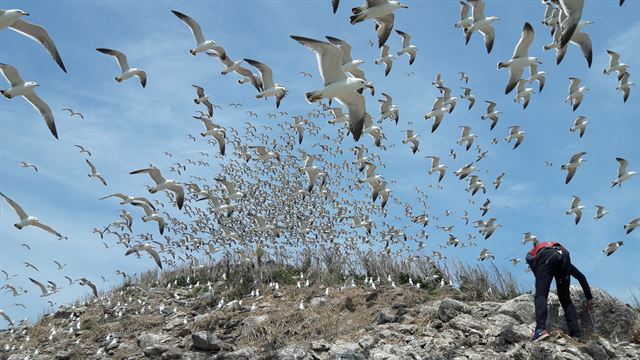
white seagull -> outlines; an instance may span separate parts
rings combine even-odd
[[[195,98],[193,103],[200,104],[204,104],[207,108],[209,117],[213,116],[213,106],[208,95],[205,94],[204,88],[201,87],[196,85],[192,85],[196,90],[197,96],[196,100]]]
[[[160,269],[162,269],[162,263],[159,254],[151,244],[139,244],[137,245],[132,247],[126,251],[125,256],[127,256],[133,253],[134,253],[138,254],[140,251],[144,251],[148,253],[154,260]]]
[[[598,205],[596,205],[596,209],[597,213],[596,214],[593,218],[594,220],[598,220],[602,218],[609,213],[607,210],[605,210],[604,206]]]
[[[579,107],[583,99],[584,94],[590,89],[584,86],[579,86],[582,81],[578,78],[572,77],[569,78],[570,82],[569,91],[569,95],[565,98],[564,102],[572,104],[574,111]]]
[[[520,103],[521,99],[523,102],[523,109],[526,109],[530,101],[531,95],[534,94],[534,89],[526,87],[527,80],[523,79],[520,79],[517,84],[516,92],[517,92],[513,102]]]
[[[631,86],[635,86],[634,82],[628,81],[630,75],[627,71],[622,77],[616,90],[623,92],[623,100],[626,104],[626,102],[629,96],[631,88]]]
[[[581,218],[582,214],[582,210],[585,209],[585,206],[581,205],[581,198],[577,196],[573,195],[573,199],[571,204],[571,208],[568,211],[564,212],[568,215],[574,214],[575,216],[575,224],[577,225],[579,222]]]
[[[19,96],[24,97],[34,108],[38,110],[41,115],[44,119],[49,129],[55,138],[58,139],[58,136],[52,112],[50,108],[34,91],[39,84],[32,81],[25,82],[20,76],[16,68],[8,64],[0,63],[0,70],[11,86],[9,89],[4,90],[0,90],[0,94],[9,99]]]
[[[286,88],[280,85],[273,82],[273,74],[271,68],[264,64],[255,60],[249,59],[243,59],[252,66],[258,69],[261,75],[260,80],[261,85],[262,83],[262,89],[256,97],[257,98],[266,98],[272,96],[276,98],[276,108],[279,108],[281,100],[286,96],[288,92]]]
[[[396,33],[400,35],[403,38],[402,49],[396,53],[399,57],[405,54],[409,55],[410,59],[409,60],[409,65],[412,65],[416,58],[418,49],[416,46],[411,44],[411,36],[407,33],[396,29]]]
[[[570,160],[569,163],[561,165],[561,169],[568,171],[565,179],[565,184],[569,183],[575,174],[578,167],[586,160],[582,158],[587,152],[580,152],[573,155]]]
[[[150,205],[144,202],[132,202],[132,205],[137,206],[142,208],[146,215],[142,217],[143,222],[154,221],[158,222],[159,231],[162,236],[164,231],[165,225],[165,221],[163,217],[157,214],[154,208]]]
[[[492,25],[492,22],[500,19],[495,16],[485,17],[484,12],[485,4],[483,0],[469,0],[469,4],[473,7],[472,13],[473,23],[469,26],[464,27],[465,39],[467,45],[474,31],[479,31],[484,36],[485,44],[488,53],[491,53],[495,38],[495,31]]]
[[[107,185],[106,181],[104,178],[101,173],[97,172],[96,167],[87,159],[85,159],[86,162],[90,169],[90,173],[88,175],[89,177],[93,177],[97,179],[102,182],[106,187]]]
[[[79,112],[75,112],[73,109],[69,108],[65,108],[60,110],[67,111],[68,111],[70,115],[68,116],[72,117],[76,115],[80,116],[80,118],[84,120],[84,118],[83,114]]]
[[[610,256],[611,255],[615,252],[622,246],[624,242],[622,241],[618,241],[616,242],[612,242],[607,245],[602,251],[606,256]]]
[[[166,190],[173,191],[176,195],[176,202],[179,209],[183,209],[182,208],[184,201],[184,191],[182,187],[174,180],[168,180],[163,177],[159,169],[152,167],[129,172],[132,174],[137,174],[146,173],[153,179],[156,184],[156,186],[149,188],[149,193],[155,193],[159,191]]]
[[[591,122],[587,120],[585,116],[578,116],[575,120],[573,126],[569,129],[572,133],[578,131],[579,135],[579,137],[583,137],[584,134],[586,130],[586,125]]]
[[[378,43],[379,47],[383,46],[387,40],[394,25],[395,11],[401,8],[407,8],[409,7],[397,1],[389,0],[366,0],[364,4],[358,7],[352,9],[353,14],[350,18],[350,23],[353,25],[364,21],[368,19],[373,19],[376,23],[376,28],[378,35]]]
[[[24,16],[29,16],[29,14],[19,9],[13,9],[9,10],[0,10],[0,30],[8,28],[32,39],[44,46],[62,70],[66,73],[67,71],[54,43],[47,31],[43,27],[26,21],[21,18]]]
[[[126,55],[121,52],[115,50],[104,48],[97,48],[96,50],[104,54],[109,55],[114,57],[118,63],[121,69],[122,73],[114,78],[117,82],[121,82],[134,76],[138,77],[143,88],[147,87],[146,86],[147,80],[147,76],[145,71],[141,69],[137,68],[131,68],[128,63]]]
[[[380,57],[375,60],[375,64],[378,65],[384,63],[385,65],[385,76],[388,76],[392,68],[394,59],[395,59],[395,56],[389,53],[390,47],[387,45],[383,45],[381,49],[381,52]]]
[[[345,41],[331,36],[326,36],[326,39],[331,43],[337,46],[341,50],[342,54],[342,70],[347,73],[351,74],[353,77],[362,79],[366,80],[365,73],[358,67],[365,62],[358,59],[354,60],[351,53],[352,49],[351,45]],[[372,87],[372,95],[374,90]]]
[[[618,157],[616,159],[619,164],[618,175],[617,173],[617,178],[612,181],[612,187],[616,186],[621,187],[622,183],[629,179],[633,176],[638,175],[638,172],[634,171],[627,171],[628,166],[628,162],[626,159]]]
[[[188,16],[178,11],[172,10],[172,13],[185,23],[190,29],[194,37],[196,42],[196,46],[194,49],[190,49],[189,52],[194,56],[201,52],[205,52],[208,50],[215,50],[217,47],[215,41],[209,40],[205,40],[202,30],[200,26],[195,20]]]
[[[50,227],[40,222],[38,218],[31,216],[27,215],[20,205],[16,203],[16,202],[0,192],[0,196],[2,196],[10,207],[14,210],[19,217],[21,221],[13,225],[18,229],[22,229],[27,226],[32,226],[37,227],[50,233],[60,238],[64,237],[59,233]]]
[[[631,233],[633,230],[640,227],[640,218],[637,218],[633,219],[623,226],[624,229],[626,233],[627,234]]]
[[[515,48],[511,59],[507,61],[499,62],[497,67],[498,69],[509,68],[509,78],[508,83],[505,89],[505,94],[510,93],[516,86],[521,78],[524,68],[529,67],[533,64],[540,64],[541,62],[535,57],[530,57],[528,54],[528,50],[534,39],[534,31],[532,26],[530,23],[526,22],[523,28],[520,40],[519,41]]]

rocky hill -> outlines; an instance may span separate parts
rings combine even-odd
[[[306,279],[289,281],[289,285],[272,283],[257,287],[252,294],[241,295],[238,290],[229,286],[230,277],[211,282],[187,276],[169,278],[130,283],[109,293],[47,315],[33,326],[17,325],[0,336],[0,359],[311,359],[636,359],[640,358],[639,332],[640,320],[638,312],[598,289],[593,290],[598,307],[586,314],[582,292],[575,287],[572,292],[585,336],[578,340],[567,337],[562,330],[564,320],[556,296],[550,295],[550,339],[537,343],[528,342],[534,323],[533,295],[526,294],[507,300],[468,301],[463,292],[449,287],[421,288],[404,284],[393,287],[385,281],[356,279],[356,286],[339,290],[339,286],[327,287],[312,283],[306,287]]]

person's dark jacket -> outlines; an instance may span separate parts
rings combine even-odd
[[[571,263],[570,275],[575,278],[580,284],[587,300],[594,299],[590,289],[590,286],[585,276]],[[527,254],[526,260],[535,276],[536,267],[535,258],[529,254]]]

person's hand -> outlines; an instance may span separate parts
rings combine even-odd
[[[588,301],[587,299],[586,309],[587,311],[591,311],[594,308],[595,304],[594,300],[593,299],[589,299]]]

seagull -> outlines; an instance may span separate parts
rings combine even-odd
[[[376,23],[376,28],[378,35],[378,43],[379,47],[383,46],[387,40],[393,27],[395,15],[394,14],[395,10],[409,7],[397,1],[389,0],[366,0],[365,4],[352,9],[353,14],[350,18],[350,23],[353,25],[364,21],[368,19],[373,19]]]
[[[31,282],[39,287],[42,293],[40,297],[47,297],[54,294],[55,293],[54,291],[50,291],[47,287],[38,281],[32,278],[28,278]],[[59,291],[58,288],[56,292]]]
[[[542,92],[543,89],[545,84],[546,72],[544,71],[538,71],[537,69],[538,63],[534,63],[529,66],[530,71],[530,75],[531,75],[527,80],[528,83],[531,83],[538,80],[539,86],[538,92]]]
[[[494,185],[496,190],[497,190],[503,181],[503,179],[505,175],[505,173],[503,172],[493,181],[493,185]]]
[[[475,175],[473,175],[469,177],[468,186],[467,185],[466,191],[471,191],[473,196],[478,192],[476,191],[482,190],[485,195],[486,193],[486,189],[483,182]]]
[[[23,168],[31,168],[38,172],[38,167],[37,169],[36,165],[22,161],[17,163]]]
[[[609,55],[610,59],[608,68],[603,70],[603,74],[608,75],[616,70],[618,73],[618,79],[619,81],[626,72],[627,72],[628,66],[627,64],[619,62],[620,55],[613,51],[607,49],[607,54]]]
[[[440,73],[437,73],[435,78],[433,82],[432,81],[432,85],[436,87],[437,88],[444,86],[444,81],[443,81]]]
[[[292,35],[291,38],[308,48],[316,54],[319,67],[324,86],[323,89],[305,93],[307,101],[310,103],[316,102],[324,98],[330,99],[335,98],[341,103],[348,107],[349,111],[350,125],[350,130],[355,140],[359,140],[364,126],[364,97],[359,93],[365,88],[371,88],[374,86],[364,79],[347,77],[341,65],[343,53],[338,47],[330,43],[313,39]]]
[[[155,209],[149,200],[143,197],[132,197],[122,193],[116,193],[100,198],[99,199],[99,200],[103,200],[112,197],[116,197],[120,199],[122,199],[121,200],[120,204],[123,205],[128,204],[132,204],[135,202],[143,202]]]
[[[491,254],[489,250],[487,249],[482,249],[477,260],[483,261],[489,259],[495,260],[495,256]],[[474,0],[470,0],[472,1]]]
[[[511,128],[510,126],[510,131],[509,136],[505,137],[505,141],[509,143],[513,140],[515,139],[516,141],[514,145],[513,149],[515,149],[521,144],[524,139],[525,135],[524,131],[520,130],[520,126],[512,126]]]
[[[602,218],[609,213],[607,210],[605,210],[604,206],[598,205],[596,205],[597,212],[595,216],[593,218],[594,220],[598,220]]]
[[[342,123],[346,125],[347,127],[349,124],[349,117],[345,115],[344,114],[341,108],[332,108],[328,111],[332,114],[333,118],[333,119],[328,120],[328,123],[333,125],[336,124]]]
[[[0,70],[11,86],[9,89],[4,90],[0,90],[0,94],[9,99],[20,96],[24,97],[34,108],[38,110],[41,115],[44,119],[49,129],[55,138],[58,139],[58,136],[52,112],[50,108],[34,91],[39,84],[32,81],[25,82],[20,76],[16,68],[8,64],[0,63]],[[0,20],[1,18],[2,13],[0,13]]]
[[[579,107],[583,99],[584,94],[589,90],[587,87],[582,86],[580,87],[581,80],[574,77],[569,78],[570,82],[569,91],[569,95],[565,98],[564,102],[572,104],[574,111]]]
[[[138,77],[143,88],[146,88],[147,78],[146,72],[141,69],[135,68],[130,68],[127,59],[126,55],[118,51],[105,48],[97,48],[96,50],[104,54],[109,55],[115,57],[121,69],[122,73],[114,78],[117,82],[121,82],[134,76]]]
[[[196,47],[189,50],[190,54],[194,56],[201,52],[205,52],[208,50],[216,50],[217,46],[215,41],[209,40],[205,40],[202,30],[200,26],[195,20],[188,16],[180,12],[173,10],[171,10],[173,14],[177,16],[181,20],[189,27],[195,39],[196,43]]]
[[[159,169],[152,167],[148,168],[137,170],[130,172],[130,174],[137,174],[146,173],[153,179],[156,184],[156,186],[150,188],[149,191],[151,193],[155,193],[159,191],[166,190],[172,191],[177,195],[176,200],[178,208],[181,210],[184,202],[184,191],[182,187],[174,180],[168,180],[163,177]]]
[[[624,229],[626,233],[627,234],[631,233],[635,228],[639,228],[640,226],[640,218],[637,218],[633,219],[628,223],[624,225]]]
[[[200,133],[202,137],[209,135],[213,137],[218,144],[220,153],[223,157],[225,154],[225,142],[226,134],[225,129],[213,123],[211,119],[204,117],[193,117],[199,120],[205,125],[206,131]]]
[[[126,251],[125,256],[127,256],[133,253],[134,253],[138,254],[140,251],[144,251],[151,255],[154,260],[160,269],[162,269],[162,265],[160,257],[158,253],[151,244],[139,244],[137,245],[132,247]]]
[[[87,159],[85,159],[85,160],[88,165],[90,169],[90,173],[88,175],[89,177],[93,177],[99,180],[106,186],[107,186],[106,180],[104,178],[101,173],[97,172],[96,167]]]
[[[491,206],[490,207],[491,200],[487,198],[480,209],[482,212],[481,216],[487,215],[485,214],[490,210]]]
[[[577,225],[579,222],[581,218],[582,214],[582,210],[586,207],[580,204],[581,200],[580,197],[573,195],[573,199],[571,204],[571,208],[567,211],[564,212],[568,215],[574,214],[575,216],[575,224]]]
[[[164,231],[165,226],[165,222],[164,218],[157,214],[154,208],[150,205],[144,202],[131,202],[132,205],[137,206],[142,208],[146,215],[142,217],[143,222],[154,221],[158,222],[159,231],[162,236]]]
[[[445,106],[445,101],[444,97],[437,97],[432,107],[431,111],[426,114],[425,117],[426,120],[433,118],[434,122],[432,126],[431,133],[435,132],[440,125],[444,117],[445,113],[451,113],[451,107]]]
[[[27,226],[32,226],[37,227],[50,233],[60,238],[64,237],[59,233],[50,227],[40,222],[37,217],[29,216],[27,215],[20,205],[2,193],[0,191],[0,196],[2,196],[10,207],[14,210],[19,217],[21,221],[13,225],[18,229],[21,229]]]
[[[405,54],[409,55],[410,59],[409,60],[409,65],[412,65],[415,60],[417,54],[418,48],[410,43],[411,41],[411,37],[408,33],[398,30],[395,32],[403,38],[402,49],[396,53],[399,57]]]
[[[497,67],[498,69],[509,68],[509,78],[508,83],[505,89],[505,94],[509,94],[516,86],[521,78],[524,68],[529,67],[533,64],[540,64],[541,62],[535,57],[530,57],[528,54],[528,50],[534,39],[534,31],[532,26],[530,23],[526,22],[523,28],[520,40],[519,41],[515,48],[511,59],[507,61],[499,62]]]
[[[517,92],[513,102],[520,103],[520,100],[523,100],[523,109],[526,109],[530,101],[531,95],[535,93],[533,88],[527,88],[526,86],[527,80],[521,79],[517,81]]]
[[[409,130],[405,130],[406,134],[406,138],[401,142],[404,144],[411,143],[411,146],[412,154],[414,154],[418,151],[420,142],[419,141],[419,135],[415,135],[411,129],[407,129]]]
[[[465,150],[468,151],[473,144],[474,141],[477,136],[477,135],[471,133],[471,127],[467,126],[461,126],[459,127],[462,128],[461,136],[457,142],[458,144],[462,144],[463,142],[467,142]]]
[[[502,112],[498,111],[495,110],[497,104],[492,101],[488,101],[484,100],[488,105],[486,114],[481,116],[482,121],[483,120],[487,119],[491,120],[491,123],[490,130],[493,130],[497,124],[499,119],[499,117]]]
[[[606,256],[610,256],[611,255],[618,250],[619,247],[623,245],[624,242],[622,241],[618,241],[616,242],[612,242],[607,245],[602,251]]]
[[[440,176],[439,174],[438,182],[440,182],[444,176],[446,172],[447,167],[446,165],[442,165],[438,162],[440,162],[440,158],[435,156],[426,156],[426,158],[428,158],[432,159],[432,166],[430,170],[428,172],[429,176],[435,172],[439,172]]]
[[[465,178],[472,173],[478,169],[473,166],[473,162],[462,167],[456,171],[455,170],[454,175],[459,177],[460,181],[461,180]]]
[[[194,103],[199,104],[203,104],[207,107],[209,117],[213,116],[213,106],[211,102],[210,101],[209,96],[205,94],[204,90],[205,89],[201,87],[196,85],[192,85],[196,90],[197,94],[197,98],[195,100],[194,98]]]
[[[460,96],[460,98],[468,101],[469,103],[468,111],[469,110],[473,107],[474,103],[475,105],[476,97],[472,94],[471,93],[471,89],[469,88],[461,87],[463,88],[460,88],[464,90],[464,94]]]
[[[623,100],[626,104],[626,102],[629,96],[631,88],[630,87],[636,85],[632,82],[628,81],[630,75],[627,71],[622,77],[616,90],[623,92]]]
[[[351,278],[346,279],[343,286],[340,287],[339,291],[347,290],[349,289],[356,288],[355,280],[353,277],[349,277]]]
[[[635,175],[638,175],[638,172],[634,171],[627,171],[628,163],[626,159],[618,157],[616,159],[619,164],[619,166],[617,178],[612,181],[612,187],[616,186],[621,187],[622,183],[630,178]]]
[[[224,186],[228,193],[227,198],[233,200],[238,200],[244,198],[245,195],[241,192],[235,190],[235,185],[234,183],[221,178],[215,178],[216,181]]]
[[[574,126],[569,129],[572,133],[578,131],[579,133],[579,137],[582,138],[586,130],[586,126],[590,121],[586,120],[586,116],[578,116],[574,122]]]
[[[589,25],[593,24],[593,21],[587,21],[580,21],[569,42],[580,48],[587,62],[589,68],[591,67],[593,56],[592,43],[588,34],[579,30]],[[554,41],[552,44],[543,46],[544,50],[548,50],[554,48],[556,49],[556,63],[560,65],[567,51],[567,46],[562,47],[560,44],[562,33],[559,28],[559,26],[555,26],[553,31]]]
[[[380,112],[381,114],[380,121],[384,121],[385,119],[390,118],[397,124],[399,120],[399,109],[397,105],[393,104],[393,98],[389,95],[385,93],[381,94],[386,98],[378,100],[380,104]]]
[[[465,84],[469,84],[468,83],[470,79],[469,75],[464,72],[460,72],[458,73],[460,77],[459,80],[461,81],[465,81]]]
[[[561,169],[567,171],[567,175],[565,179],[565,184],[569,183],[575,174],[578,167],[586,160],[582,158],[587,152],[580,152],[573,155],[570,160],[569,163],[561,165]]]
[[[286,96],[288,92],[286,88],[280,85],[273,82],[273,76],[271,68],[264,64],[255,60],[245,58],[244,60],[252,66],[258,69],[261,75],[260,78],[260,82],[262,85],[262,89],[256,97],[257,98],[265,98],[273,96],[276,98],[276,108],[279,108],[281,100]]]
[[[523,238],[522,243],[523,245],[527,243],[527,242],[531,242],[535,245],[536,244],[539,242],[536,236],[531,234],[530,232],[527,232],[523,233]]]
[[[381,49],[381,54],[379,58],[375,60],[375,64],[378,65],[384,63],[385,65],[385,76],[387,76],[390,72],[392,68],[394,59],[395,59],[395,55],[389,54],[390,47],[387,45],[383,45]]]
[[[473,8],[472,12],[473,22],[470,26],[464,27],[465,39],[467,45],[474,31],[479,31],[484,36],[485,44],[488,53],[491,53],[495,38],[495,31],[492,25],[492,22],[500,19],[495,16],[485,17],[484,12],[485,4],[483,0],[469,0],[469,3]]]
[[[47,31],[41,26],[26,21],[21,18],[24,16],[29,16],[30,14],[18,9],[14,9],[10,10],[0,10],[0,30],[8,28],[32,39],[44,46],[62,70],[66,73],[67,71],[53,41]]]
[[[67,111],[70,113],[70,117],[72,117],[76,115],[80,116],[80,118],[84,120],[84,117],[82,113],[78,112],[76,112],[70,108],[65,108],[60,110]]]
[[[342,54],[341,62],[343,71],[350,74],[354,77],[366,80],[365,73],[358,67],[365,62],[359,59],[355,60],[352,57],[352,48],[350,44],[343,40],[330,36],[326,36],[326,39],[331,43],[336,46],[341,50]],[[372,94],[373,95],[374,88],[371,88]]]
[[[98,297],[98,294],[96,286],[90,281],[87,279],[83,277],[84,278],[79,279],[78,282],[81,286],[87,286],[91,288],[93,293],[95,297]]]
[[[487,240],[495,231],[498,227],[503,227],[501,226],[503,225],[495,224],[496,218],[492,218],[484,224],[483,228],[480,232],[484,234],[484,239]]]
[[[332,5],[333,13],[335,14],[337,12],[339,5],[340,0],[330,0],[332,1]]]
[[[84,153],[90,156],[92,156],[90,151],[86,150],[83,146],[79,145],[73,145],[76,147],[80,149],[80,153],[82,154]]]

